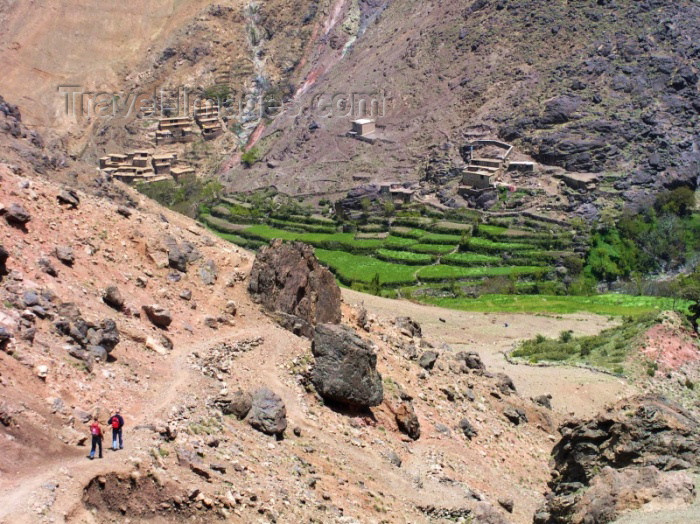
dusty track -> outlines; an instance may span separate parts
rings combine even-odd
[[[626,381],[584,369],[565,367],[554,367],[550,368],[513,365],[506,361],[503,353],[509,351],[516,342],[538,335],[556,336],[562,331],[571,330],[578,335],[588,335],[597,333],[613,324],[604,317],[590,314],[581,314],[552,316],[499,313],[489,314],[457,311],[403,301],[399,302],[361,293],[343,288],[343,297],[346,302],[355,305],[363,304],[367,310],[382,319],[390,319],[400,315],[410,316],[422,325],[424,333],[431,339],[449,344],[455,348],[473,350],[479,352],[488,369],[503,372],[511,376],[523,397],[551,393],[553,408],[564,414],[572,413],[578,416],[587,416],[595,414],[606,404],[632,394],[634,390]]]

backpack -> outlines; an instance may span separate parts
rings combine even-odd
[[[114,429],[119,429],[120,427],[120,421],[118,417],[117,416],[113,416],[111,419],[111,427]]]
[[[102,433],[101,432],[99,425],[97,423],[93,423],[90,427],[91,433],[93,436],[98,436]]]

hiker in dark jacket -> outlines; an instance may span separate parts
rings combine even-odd
[[[100,447],[99,448],[99,459],[103,458],[102,449],[102,440],[103,436],[102,429],[98,420],[97,416],[94,416],[92,422],[90,426],[90,430],[92,438],[91,447],[91,451],[89,457],[91,460],[94,459],[96,448]]]
[[[124,420],[120,413],[120,409],[117,409],[113,415],[109,418],[108,424],[112,429],[112,448],[115,452],[117,449],[117,442],[119,445],[119,449],[123,449],[122,429],[124,425]]]

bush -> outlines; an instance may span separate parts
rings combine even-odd
[[[252,147],[247,151],[242,154],[241,158],[241,162],[248,168],[249,168],[253,165],[260,160],[260,150],[256,147]]]
[[[573,338],[573,331],[571,330],[565,330],[567,331],[562,331],[559,336],[559,341],[563,343],[567,343],[571,341]]]

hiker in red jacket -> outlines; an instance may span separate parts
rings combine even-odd
[[[103,458],[102,449],[102,440],[103,436],[102,429],[98,421],[97,416],[94,416],[92,422],[90,426],[90,431],[92,438],[91,451],[89,457],[91,460],[94,459],[95,452],[97,447],[99,447],[99,458],[102,459]]]
[[[117,442],[119,445],[119,449],[123,449],[122,429],[124,425],[124,420],[120,413],[120,409],[117,409],[108,421],[108,425],[112,427],[112,447],[113,451],[117,451]]]

